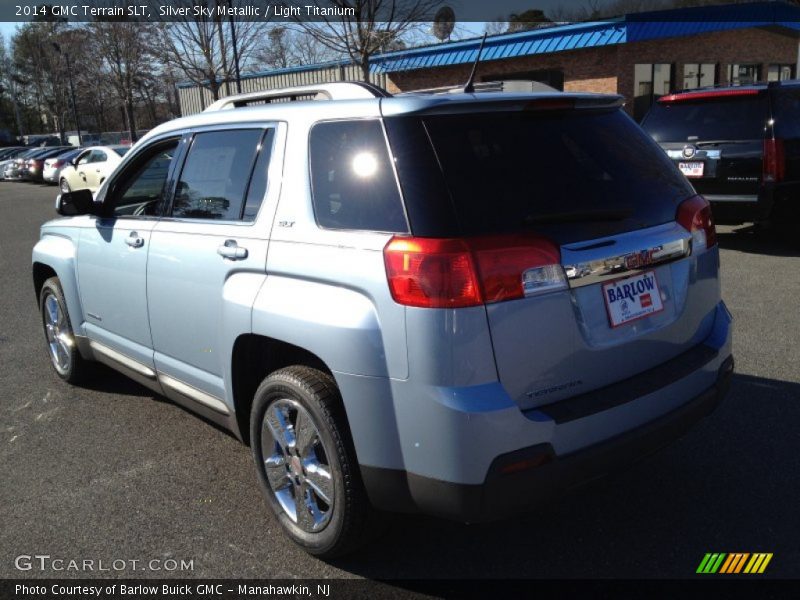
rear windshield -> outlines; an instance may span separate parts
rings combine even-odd
[[[586,111],[567,112],[502,112],[425,116],[422,120],[437,157],[462,235],[477,235],[513,232],[531,229],[550,234],[562,243],[583,239],[590,239],[674,221],[677,204],[693,194],[692,188],[658,146],[622,111]]]
[[[659,143],[678,142],[748,140],[763,138],[768,115],[767,95],[763,94],[758,95],[668,103],[656,102],[641,125]]]

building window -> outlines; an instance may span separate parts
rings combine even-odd
[[[780,65],[774,64],[769,66],[767,80],[770,81],[781,81],[788,80],[793,78],[793,65]]]
[[[696,64],[684,64],[683,83],[683,89],[686,90],[712,86],[716,84],[716,65],[712,63],[702,63]]]
[[[730,85],[748,85],[760,80],[760,65],[756,64],[730,64],[728,70],[728,77]]]
[[[665,63],[659,64],[636,64],[634,75],[634,117],[638,122],[643,118],[654,101],[663,95],[668,94],[672,88],[672,65]]]

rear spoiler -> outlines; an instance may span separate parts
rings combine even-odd
[[[384,116],[408,114],[452,114],[476,112],[528,111],[570,110],[592,109],[597,110],[611,110],[624,106],[624,98],[619,95],[559,93],[521,94],[498,93],[477,95],[467,94],[454,95],[449,94],[385,98],[381,100],[381,109]]]

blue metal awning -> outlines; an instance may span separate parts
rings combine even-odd
[[[488,37],[480,60],[487,61],[583,49],[668,38],[686,37],[710,32],[759,27],[776,27],[800,33],[800,6],[775,1],[695,7],[630,14],[613,20],[548,26],[526,31]],[[394,72],[472,63],[476,57],[481,40],[475,39],[438,44],[386,53],[371,57],[372,72]]]

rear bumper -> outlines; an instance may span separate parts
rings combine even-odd
[[[493,462],[483,485],[469,485],[443,481],[398,470],[362,467],[364,479],[374,501],[382,508],[404,512],[421,512],[465,522],[490,521],[534,508],[573,489],[653,453],[683,435],[696,422],[713,412],[728,390],[734,364],[733,357],[729,355],[720,366],[716,383],[678,408],[642,426],[590,447],[567,455],[557,456],[549,443],[539,444],[497,457]]]
[[[430,514],[465,522],[479,522],[530,509],[571,489],[653,452],[682,435],[695,422],[713,411],[727,391],[733,368],[731,327],[733,319],[722,301],[717,305],[711,330],[700,344],[671,360],[639,374],[597,390],[524,411],[509,398],[499,384],[462,388],[434,388],[393,381],[392,389],[394,412],[401,451],[400,460],[361,460],[361,470],[366,490],[375,508],[390,511]],[[363,448],[355,435],[357,451]],[[371,398],[380,397],[376,389]],[[360,460],[368,454],[359,452]]]

